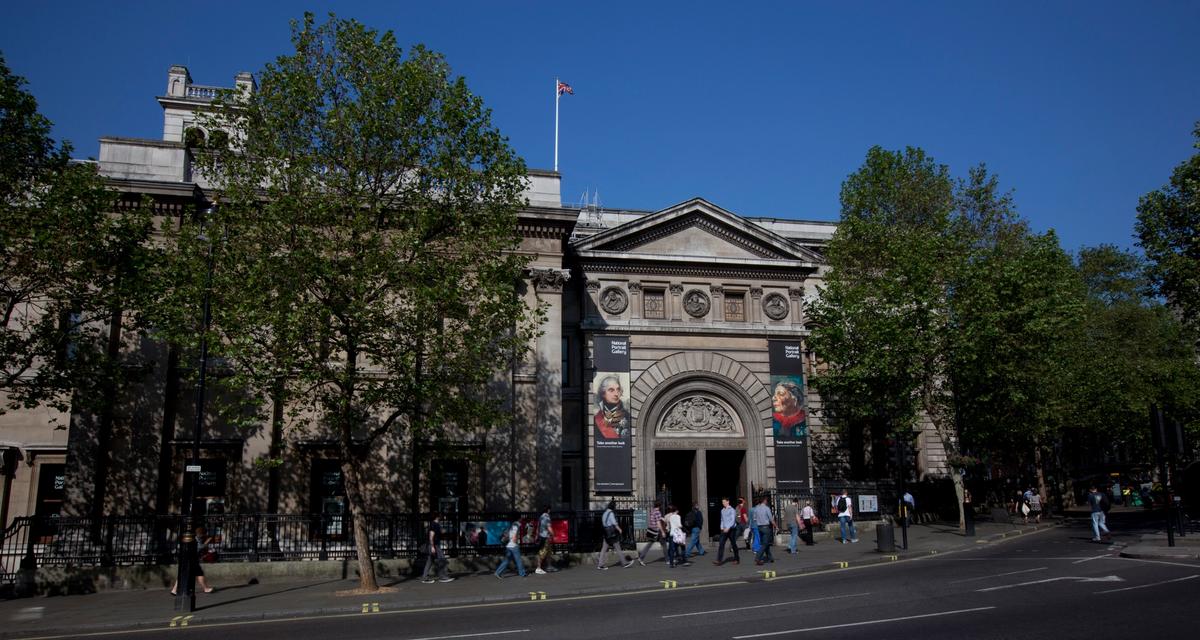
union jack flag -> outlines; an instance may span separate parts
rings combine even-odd
[[[571,86],[564,82],[558,81],[557,87],[557,91],[558,95],[567,94],[574,95],[574,92]]]

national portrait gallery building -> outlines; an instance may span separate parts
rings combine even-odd
[[[530,305],[542,304],[547,311],[530,357],[505,369],[502,401],[513,410],[514,422],[455,442],[412,474],[408,444],[399,441],[376,452],[366,478],[367,508],[376,512],[409,510],[410,481],[419,476],[420,510],[481,511],[594,508],[614,497],[642,501],[668,492],[674,503],[710,505],[764,488],[804,494],[817,479],[843,477],[868,444],[840,434],[821,422],[821,401],[808,384],[820,360],[809,348],[807,307],[818,294],[825,266],[821,251],[834,232],[834,223],[745,217],[697,196],[655,212],[563,204],[558,172],[529,171],[528,205],[519,212],[520,250],[531,257],[523,292]],[[51,416],[48,409],[13,412],[0,417],[2,524],[24,515],[86,514],[100,482],[106,514],[179,513],[184,471],[192,444],[191,389],[165,346],[128,345],[158,360],[142,398],[114,423],[107,476],[98,479],[87,461],[102,453],[87,416]],[[196,507],[206,512],[341,513],[346,501],[331,434],[251,431],[215,423],[204,426]],[[210,204],[206,183],[191,171],[197,114],[208,108],[217,88],[194,84],[186,68],[174,66],[159,101],[164,111],[162,139],[101,138],[98,168],[128,203],[148,196],[163,219],[178,219]],[[944,463],[938,438],[923,432],[918,440],[920,473],[941,475]],[[284,465],[272,471],[255,462],[271,450],[271,438],[281,437]],[[250,74],[238,74],[235,85],[254,89]]]

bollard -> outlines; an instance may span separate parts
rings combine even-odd
[[[876,524],[877,550],[881,552],[893,552],[895,549],[894,534],[894,526],[890,523],[884,523]]]

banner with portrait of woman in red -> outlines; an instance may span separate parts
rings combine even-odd
[[[770,390],[772,399],[772,430],[775,452],[777,487],[782,490],[810,489],[808,452],[809,444],[808,419],[805,400],[804,359],[801,343],[792,341],[769,341]]]

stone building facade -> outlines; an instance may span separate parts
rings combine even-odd
[[[504,372],[503,401],[516,418],[511,425],[456,444],[453,452],[420,463],[421,509],[492,510],[596,507],[614,495],[648,498],[668,489],[676,503],[715,504],[721,496],[750,495],[752,488],[777,487],[783,474],[773,395],[779,392],[769,350],[776,342],[794,351],[811,449],[837,449],[842,445],[820,421],[820,398],[805,385],[816,361],[807,347],[807,305],[819,291],[824,266],[820,250],[836,230],[832,223],[743,217],[697,197],[659,211],[602,210],[595,206],[564,206],[557,172],[530,171],[526,206],[520,213],[521,251],[532,258],[523,292],[530,305],[544,305],[546,315],[530,357]],[[204,426],[199,509],[245,512],[328,513],[344,509],[344,494],[330,439],[322,433],[243,432],[215,422]],[[182,479],[192,440],[191,393],[179,372],[186,364],[162,345],[128,343],[156,364],[140,398],[119,416],[109,455],[114,459],[102,510],[107,513],[175,513],[180,509]],[[85,514],[95,492],[86,462],[99,453],[86,416],[53,416],[43,409],[0,415],[0,515],[5,525],[21,515]],[[163,139],[101,138],[99,169],[127,203],[149,196],[163,220],[175,220],[209,204],[205,181],[192,173],[187,131],[215,95],[216,87],[193,84],[186,67],[172,66],[163,97]],[[381,446],[367,475],[368,510],[408,510],[412,444],[399,440]],[[628,485],[616,492],[597,479],[599,427],[608,410],[600,383],[618,384],[624,429],[617,461],[627,465]],[[596,345],[620,342],[627,369],[612,377],[597,368]],[[942,467],[935,438],[922,436],[921,469],[937,473]],[[272,437],[284,437],[284,465],[271,470],[255,463],[270,450]],[[839,472],[804,449],[803,473],[807,482],[816,474]],[[243,91],[255,91],[253,77],[242,73],[234,81]]]

